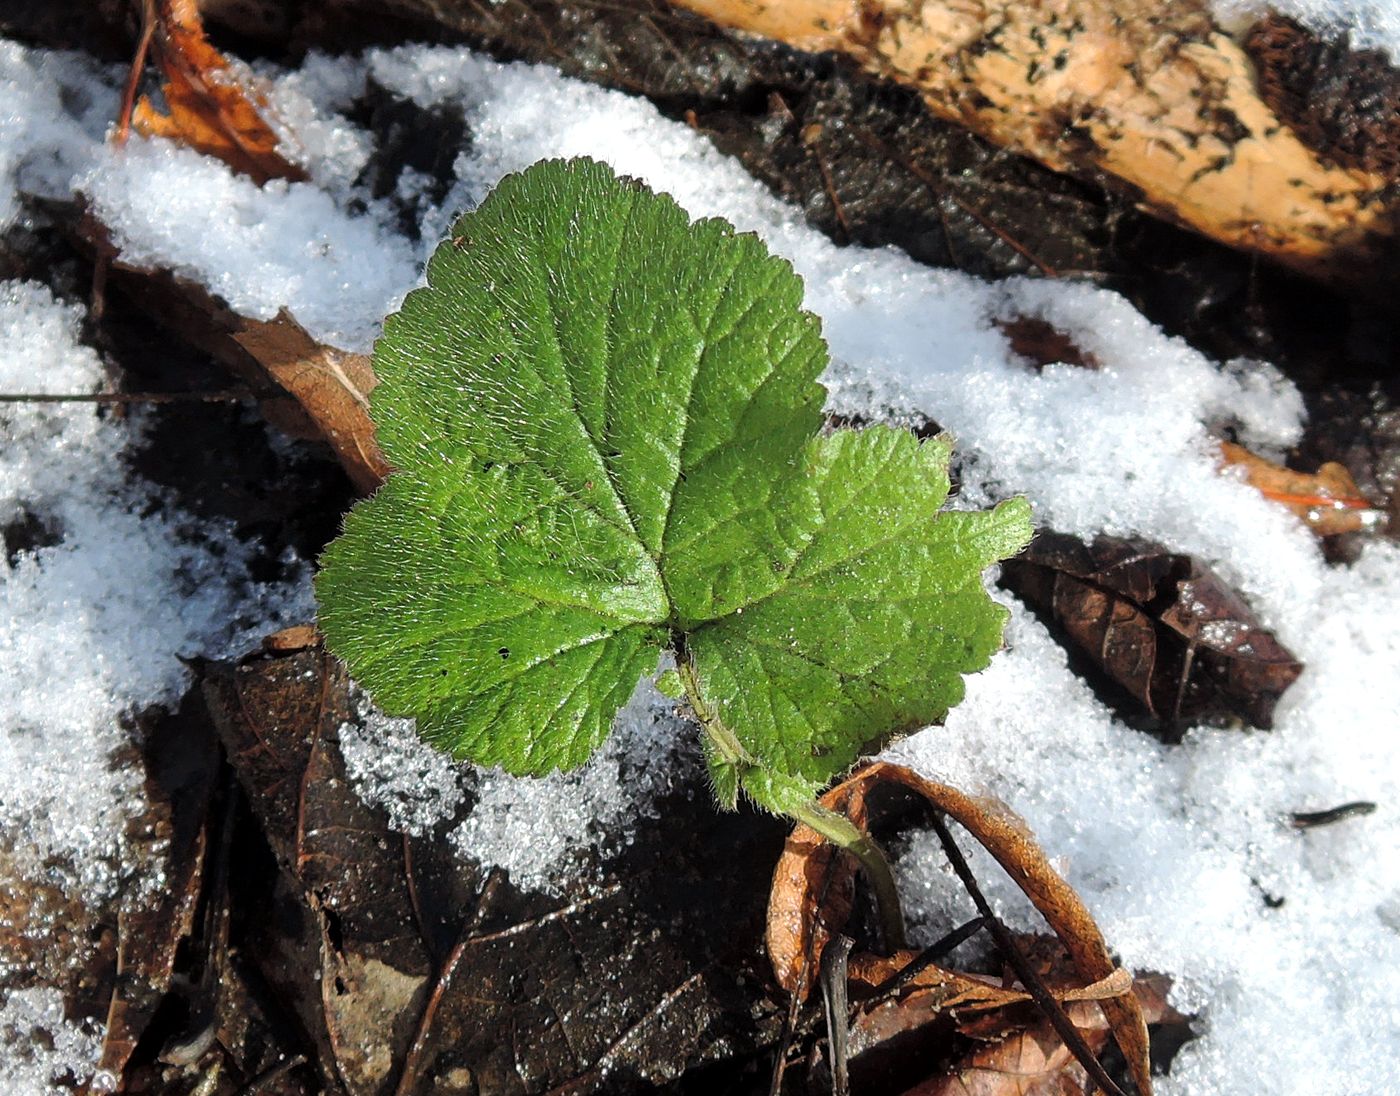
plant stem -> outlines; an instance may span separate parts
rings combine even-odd
[[[900,901],[890,865],[879,845],[845,816],[829,809],[814,800],[785,806],[783,812],[798,822],[806,825],[837,846],[855,856],[864,869],[875,893],[881,930],[886,948],[892,951],[905,948],[905,928]],[[741,772],[757,765],[735,734],[704,701],[693,666],[682,653],[677,660],[677,670],[691,707],[715,752]]]
[[[808,826],[836,845],[855,856],[862,866],[875,892],[882,934],[886,948],[892,951],[905,948],[905,929],[901,905],[892,870],[883,851],[875,841],[845,816],[812,801],[791,809],[787,812],[798,821]]]

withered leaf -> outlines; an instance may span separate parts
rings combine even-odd
[[[942,1076],[930,1079],[908,1090],[904,1096],[1079,1096],[1090,1091],[1088,1079],[1083,1069],[1048,1023],[1043,1022],[1017,1031],[1000,1041],[976,1049],[952,1067]],[[1087,1023],[1097,1011],[1085,1006],[1072,1006],[1069,1012],[1087,1045],[1097,1054],[1106,1043],[1108,1032],[1103,1026],[1088,1027]]]
[[[1348,469],[1336,461],[1324,462],[1314,474],[1299,472],[1260,457],[1241,446],[1227,442],[1220,442],[1222,469],[1234,471],[1267,498],[1289,509],[1320,537],[1378,528],[1386,514],[1364,497]]]
[[[370,1096],[391,1082],[394,1066],[406,1051],[433,972],[433,956],[416,919],[401,839],[389,833],[382,818],[362,803],[347,780],[338,747],[339,726],[355,717],[343,671],[313,647],[279,658],[256,659],[242,666],[214,665],[205,670],[205,690],[225,749],[255,816],[282,869],[277,906],[286,911],[280,921],[268,923],[256,953],[264,975],[293,1005],[304,1029],[313,1035],[327,1080],[357,1096]]]
[[[377,444],[369,411],[369,395],[377,382],[369,356],[347,352],[315,341],[285,308],[271,322],[248,321],[232,336],[282,388],[296,399],[320,437],[328,443],[358,490],[365,495],[373,492],[390,472]]]
[[[1255,616],[1243,599],[1200,560],[1142,540],[1100,537],[1090,545],[1068,535],[1042,531],[1021,555],[1003,565],[1001,583],[1022,598],[1041,618],[1063,630],[1076,651],[1128,693],[1143,711],[1172,730],[1203,721],[1236,717],[1255,727],[1269,729],[1275,704],[1304,667]]]
[[[98,1068],[120,1078],[125,1073],[139,1042],[172,988],[181,943],[201,932],[195,927],[209,844],[208,819],[219,764],[215,737],[197,693],[185,697],[177,711],[148,719],[145,750],[147,807],[139,829],[153,861],[161,864],[164,885],[150,901],[120,903],[116,911],[116,965],[105,1019],[104,1038]]]
[[[870,793],[882,787],[903,787],[924,800],[931,808],[957,821],[997,860],[1044,917],[1063,944],[1082,988],[1103,983],[1099,1004],[1141,1093],[1151,1096],[1146,1025],[1130,982],[1112,960],[1100,930],[1078,894],[1057,874],[1023,822],[1000,802],[972,798],[952,787],[929,780],[908,768],[885,762],[867,764],[823,797],[824,805],[853,812],[854,820],[863,819]],[[823,910],[822,894],[807,890],[828,884],[827,871],[802,872],[802,857],[813,858],[819,838],[805,826],[798,826],[790,836],[769,902],[770,943],[775,939],[771,926],[801,926],[796,932],[787,927],[776,937],[781,949],[774,958],[775,974],[790,993],[800,986],[807,952],[816,960],[827,938],[841,929],[850,907],[845,903]],[[914,990],[927,992],[930,1006],[992,1008],[1023,1002],[1024,996],[1011,1000],[983,981],[942,969],[927,971],[923,988],[911,982]],[[883,961],[853,954],[849,969],[856,976],[882,983],[889,968]]]
[[[852,914],[858,863],[805,825],[798,825],[788,837],[773,874],[767,912],[765,944],[779,987],[805,1001],[815,986],[818,961],[832,937],[842,931]],[[845,814],[860,826],[865,827],[864,785],[848,780],[827,791],[821,798],[823,806]],[[856,955],[852,963],[858,963],[864,955]]]
[[[239,315],[201,285],[163,269],[136,266],[120,257],[106,228],[90,216],[81,220],[81,240],[97,254],[110,260],[109,284],[185,342],[208,354],[250,388],[264,417],[288,436],[326,442],[359,492],[365,495],[375,490],[389,472],[375,441],[366,405],[376,380],[368,358],[317,341],[285,310],[268,322]]]
[[[279,153],[279,137],[268,121],[270,107],[251,72],[235,65],[207,41],[196,0],[146,0],[143,12],[157,64],[164,77],[162,91],[169,113],[161,114],[147,97],[135,104],[130,123],[141,133],[173,139],[220,159],[261,183],[273,178],[300,180],[307,178],[305,171]]]
[[[520,893],[501,875],[464,860],[449,840],[453,825],[410,839],[389,829],[384,813],[365,807],[348,781],[338,745],[342,726],[361,720],[344,669],[318,647],[278,645],[239,664],[208,667],[204,684],[227,752],[281,868],[256,940],[245,949],[316,1042],[326,1088],[359,1096],[426,1090],[451,1093],[612,1092],[620,1083],[662,1084],[703,1063],[745,1058],[774,1040],[781,1020],[757,973],[764,886],[781,837],[777,822],[752,815],[720,815],[701,795],[674,797],[651,828],[639,831],[628,854],[562,896]]]
[[[989,1039],[992,1028],[984,1023],[982,1034],[975,1033],[976,1024],[961,1024],[959,1030],[980,1039],[964,1056],[939,1073],[906,1090],[904,1096],[1078,1096],[1093,1091],[1082,1068],[1049,1024],[1027,1013]],[[1165,1003],[1170,981],[1162,975],[1139,976],[1134,985],[1134,995],[1148,1024],[1166,1023],[1185,1028],[1186,1018]],[[1097,1053],[1106,1043],[1110,1030],[1101,1012],[1089,1003],[1071,1003],[1066,1011],[1088,1046]],[[1032,938],[1021,938],[1031,949],[1037,942]]]

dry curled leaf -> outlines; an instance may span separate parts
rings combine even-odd
[[[170,138],[217,157],[261,184],[272,178],[303,180],[307,174],[279,152],[279,136],[269,121],[271,115],[268,101],[251,72],[221,54],[206,39],[196,0],[148,0],[143,7],[143,36],[149,34],[155,60],[164,78],[162,92],[168,113],[162,114],[146,96],[135,105],[130,122],[140,133]]]
[[[109,262],[108,281],[180,339],[213,357],[249,388],[265,418],[288,436],[327,442],[360,494],[372,493],[390,471],[379,450],[368,411],[369,395],[377,382],[369,358],[315,340],[285,308],[271,321],[242,316],[202,285],[161,268],[152,268],[127,261],[117,250],[106,227],[89,215],[80,224],[82,242]]]
[[[389,468],[378,447],[369,413],[369,394],[377,382],[369,357],[316,342],[285,308],[273,321],[249,321],[232,336],[282,388],[294,397],[311,422],[316,435],[328,442],[360,493],[371,494],[388,475]]]
[[[1347,468],[1342,464],[1331,461],[1322,464],[1316,473],[1298,472],[1260,457],[1241,446],[1227,442],[1220,442],[1221,468],[1242,476],[1243,480],[1267,498],[1289,509],[1319,536],[1359,532],[1377,528],[1384,520],[1384,511],[1364,497]]]
[[[1064,1096],[1091,1092],[1083,1069],[1048,1023],[1041,1021],[994,1028],[995,1016],[959,1025],[960,1032],[979,1041],[964,1055],[941,1072],[906,1091],[904,1096]],[[1166,1003],[1171,981],[1162,975],[1145,975],[1135,980],[1132,990],[1148,1024],[1186,1025],[1188,1019]],[[1110,1031],[1100,1011],[1085,1003],[1072,1003],[1066,1009],[1077,1030],[1096,1053],[1105,1045]],[[1039,942],[1032,938],[1021,938],[1032,951]]]
[[[805,1001],[815,982],[816,964],[830,939],[842,930],[853,912],[857,869],[855,859],[844,855],[808,826],[798,825],[789,836],[774,871],[766,922],[766,946],[779,986]],[[866,821],[864,785],[847,780],[826,792],[820,799],[824,807],[842,813],[864,828]],[[853,963],[864,959],[864,955],[852,956]]]
[[[918,795],[934,810],[955,820],[997,860],[1046,920],[1064,946],[1081,987],[1105,982],[1110,995],[1098,1001],[1141,1094],[1150,1096],[1151,1085],[1146,1024],[1130,983],[1124,984],[1097,925],[1080,897],[1054,870],[1022,820],[998,801],[972,798],[954,788],[927,779],[912,770],[886,762],[874,762],[823,796],[823,804],[863,820],[868,794],[880,785],[898,785]],[[820,887],[828,885],[829,870],[803,871],[803,863],[812,864],[820,839],[806,827],[798,826],[789,839],[775,877],[768,918],[770,955],[778,981],[790,992],[800,992],[808,962],[818,961],[824,943],[845,923],[840,904],[824,910]],[[962,994],[967,1002],[980,998],[994,1008],[995,986],[971,985],[962,975],[941,971],[930,976],[950,1001]],[[853,954],[849,970],[860,971],[869,960]],[[878,960],[866,977],[881,980]]]
[[[1200,560],[1141,540],[1100,537],[1090,545],[1064,534],[1041,532],[1023,554],[1003,565],[1002,584],[1026,601],[1039,615],[1062,628],[1075,648],[1128,693],[1151,716],[1174,728],[1205,720],[1237,717],[1258,728],[1270,728],[1275,704],[1304,667],[1255,616],[1243,599]]]

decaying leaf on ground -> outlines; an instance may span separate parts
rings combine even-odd
[[[285,308],[272,321],[250,321],[231,337],[248,352],[273,380],[295,398],[314,428],[315,434],[329,444],[359,492],[370,495],[386,478],[390,470],[375,440],[373,424],[369,416],[369,395],[377,381],[368,356],[344,351],[314,340]]]
[[[1085,1072],[1048,1022],[1020,1021],[991,1038],[974,1034],[970,1025],[962,1025],[961,1033],[980,1040],[941,1072],[906,1090],[903,1096],[1078,1096],[1095,1091]],[[1169,1023],[1184,1025],[1187,1019],[1165,1004],[1169,981],[1160,975],[1136,978],[1133,991],[1148,1024]],[[1100,1010],[1087,1002],[1070,1002],[1065,1009],[1088,1046],[1099,1053],[1106,1045],[1111,1032]]]
[[[80,224],[80,240],[98,256],[107,259],[106,282],[186,343],[210,355],[246,386],[265,418],[287,436],[327,443],[359,494],[371,494],[389,473],[379,449],[368,413],[369,394],[377,382],[368,358],[315,340],[285,308],[269,321],[239,315],[203,286],[168,271],[129,263],[117,250],[104,226],[88,215]]]
[[[1000,803],[976,799],[889,762],[876,762],[862,768],[823,797],[823,806],[844,812],[860,825],[867,821],[868,798],[875,789],[900,787],[916,794],[931,810],[955,819],[999,862],[1048,922],[1065,948],[1078,984],[1059,986],[1059,1000],[1089,997],[1098,1002],[1140,1092],[1151,1094],[1146,1023],[1133,991],[1132,978],[1114,963],[1099,929],[1081,899],[1055,871],[1022,822]],[[853,868],[822,852],[820,837],[800,825],[790,836],[776,870],[770,900],[767,938],[776,979],[789,994],[802,995],[825,947],[850,916],[849,882]],[[994,984],[984,979],[929,965],[900,992],[919,995],[931,1012],[982,1011],[1025,1003],[1028,989]],[[857,952],[848,961],[852,996],[874,997],[878,1008],[888,982],[915,957],[913,952],[886,958]]]
[[[1003,566],[1001,583],[1028,603],[1044,619],[1063,630],[1077,651],[1128,693],[1145,712],[1172,731],[1199,721],[1238,718],[1258,728],[1269,729],[1276,702],[1302,671],[1303,665],[1260,623],[1243,599],[1200,560],[1139,539],[1100,537],[1090,545],[1065,534],[1044,531],[1016,558]]]
[[[240,953],[272,987],[312,1044],[307,1050],[325,1091],[355,1096],[614,1091],[619,1079],[659,1085],[700,1064],[757,1054],[774,1040],[779,1021],[756,973],[765,881],[780,839],[778,822],[750,814],[720,815],[701,798],[675,797],[661,817],[638,832],[626,855],[563,895],[523,893],[499,872],[475,864],[451,842],[452,830],[472,809],[470,795],[456,818],[427,834],[405,835],[392,829],[384,812],[364,805],[350,782],[340,750],[341,734],[365,719],[344,669],[304,630],[279,634],[262,652],[241,662],[204,667],[205,692],[225,749],[277,866],[267,894],[243,893],[278,915],[253,917]]]
[[[1221,469],[1239,476],[1263,495],[1293,512],[1316,534],[1324,536],[1373,530],[1384,524],[1386,514],[1362,494],[1348,469],[1336,461],[1324,462],[1315,473],[1299,472],[1256,455],[1244,447],[1230,442],[1220,442]]]
[[[271,179],[303,180],[307,173],[279,152],[280,138],[272,124],[269,102],[252,73],[214,48],[205,36],[197,0],[142,0],[142,36],[133,65],[117,139],[124,140],[129,127],[147,135],[167,137],[218,158],[261,184]],[[168,113],[161,113],[147,96],[132,104],[148,46],[164,78],[161,90]]]

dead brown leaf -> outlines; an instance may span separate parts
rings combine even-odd
[[[232,336],[282,388],[295,398],[310,420],[316,435],[328,442],[358,490],[365,495],[374,492],[390,471],[376,443],[368,396],[377,382],[369,357],[344,351],[315,341],[285,308],[273,321],[249,321]]]
[[[258,831],[280,866],[264,889],[242,886],[248,932],[235,950],[253,980],[267,983],[291,1017],[284,1026],[304,1033],[322,1091],[352,1095],[569,1092],[616,1092],[619,1078],[655,1086],[720,1058],[755,1056],[775,1039],[780,1020],[764,1000],[756,972],[765,883],[776,851],[776,821],[717,813],[705,798],[677,799],[651,830],[639,830],[628,855],[584,875],[562,896],[517,890],[506,873],[465,859],[451,836],[473,808],[469,799],[454,820],[417,836],[397,832],[385,812],[363,803],[347,775],[340,738],[367,718],[341,664],[300,632],[239,663],[204,666],[204,687],[216,725]]]
[[[250,388],[265,419],[289,436],[327,442],[360,494],[372,493],[390,471],[378,449],[368,411],[369,395],[376,382],[369,358],[316,341],[285,309],[271,321],[255,320],[236,313],[203,286],[167,271],[127,263],[117,252],[105,227],[90,216],[81,221],[81,241],[100,257],[110,260],[108,277],[113,287],[185,342],[210,355]]]
[[[988,1027],[985,1018],[980,1023],[960,1024],[959,1031],[983,1041],[946,1070],[907,1090],[903,1096],[1075,1096],[1091,1091],[1085,1072],[1047,1022],[1021,1023],[1001,1031]],[[1162,975],[1150,975],[1137,978],[1132,989],[1147,1023],[1186,1024],[1186,1018],[1165,1003],[1171,981]],[[1105,1046],[1110,1030],[1101,1012],[1088,1003],[1071,1003],[1065,1010],[1087,1044],[1097,1053]],[[1038,945],[1034,938],[1021,938],[1030,951]]]
[[[162,114],[146,96],[134,105],[130,124],[141,133],[170,138],[218,158],[261,184],[272,178],[304,180],[306,172],[279,153],[279,137],[269,122],[270,110],[267,98],[250,72],[234,64],[207,41],[196,0],[145,0],[143,7],[143,42],[148,40],[165,81],[161,88],[169,114]],[[143,51],[139,51],[135,67],[140,68]],[[118,135],[125,137],[125,119]]]
[[[1289,509],[1320,537],[1376,529],[1385,519],[1385,512],[1363,496],[1348,469],[1342,464],[1331,461],[1322,464],[1316,473],[1298,472],[1260,457],[1241,446],[1228,442],[1219,445],[1223,470],[1234,471],[1267,498]]]
[[[1200,720],[1236,717],[1264,730],[1272,726],[1272,711],[1281,695],[1301,673],[1303,666],[1259,621],[1242,598],[1200,560],[1141,540],[1100,537],[1090,544],[1063,534],[1043,530],[1021,555],[1003,565],[1001,581],[1043,617],[1063,628],[1072,644],[1140,704],[1147,714],[1174,729]]]
[[[999,802],[970,797],[954,788],[927,779],[906,767],[875,761],[823,796],[823,805],[844,810],[856,809],[863,820],[868,794],[881,785],[900,785],[924,799],[934,810],[957,821],[998,861],[1047,921],[1064,946],[1082,987],[1106,982],[1108,995],[1098,1001],[1141,1094],[1151,1096],[1146,1024],[1130,985],[1110,956],[1102,934],[1080,897],[1055,871],[1021,819]],[[784,927],[775,939],[780,949],[774,959],[775,974],[790,992],[800,991],[805,963],[817,960],[827,939],[842,926],[850,908],[840,902],[824,910],[822,893],[807,888],[829,882],[827,870],[803,871],[802,864],[811,864],[820,838],[800,825],[789,838],[770,899],[769,944],[775,944],[774,924]],[[982,1008],[1020,1002],[998,999],[997,987],[941,969],[928,974],[931,992],[949,1001],[983,1002]],[[884,981],[884,969],[878,961],[866,977]],[[852,955],[850,970],[859,971],[867,959]]]
[[[1048,1022],[1043,1022],[1014,1033],[1001,1041],[976,1049],[944,1074],[907,1090],[904,1096],[1081,1096],[1089,1091],[1087,1075]],[[1096,1054],[1106,1045],[1108,1032],[1104,1026],[1089,1027],[1088,1022],[1096,1011],[1084,1005],[1068,1010],[1086,1043]]]
[[[806,825],[798,825],[789,836],[774,871],[767,914],[766,941],[769,957],[780,987],[805,1001],[815,981],[816,964],[830,939],[844,927],[853,910],[858,864]],[[846,815],[863,828],[866,821],[863,785],[847,780],[821,796],[822,805]],[[863,959],[864,955],[852,956],[853,962]]]

